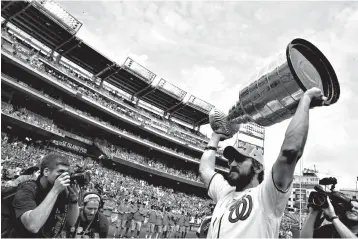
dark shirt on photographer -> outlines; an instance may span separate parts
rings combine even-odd
[[[322,226],[315,230],[314,231],[313,237],[316,238],[341,238],[341,237],[337,231],[334,225],[332,224],[328,224],[323,226]],[[355,235],[358,236],[358,234]]]
[[[67,237],[70,238],[107,238],[108,234],[109,224],[108,220],[104,214],[100,212],[98,212],[92,222],[84,221],[81,216],[81,211],[75,226],[71,227],[67,229],[68,231]]]
[[[15,235],[12,235],[12,237],[30,238],[36,238],[53,237],[61,231],[66,221],[67,210],[68,208],[67,201],[64,195],[62,194],[59,195],[49,216],[43,227],[39,231],[38,233],[31,233],[26,229],[21,221],[21,217],[24,213],[28,211],[33,210],[40,205],[47,195],[49,191],[43,188],[40,183],[39,178],[32,183],[27,183],[19,187],[16,193],[14,198],[13,205],[16,217],[15,228]],[[60,235],[56,236],[60,238]]]

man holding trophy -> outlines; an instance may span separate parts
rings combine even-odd
[[[287,49],[287,62],[261,78],[240,92],[240,100],[229,112],[228,116],[215,109],[210,112],[209,120],[214,132],[202,156],[199,170],[204,183],[208,189],[208,194],[216,203],[208,233],[208,238],[277,238],[281,219],[291,191],[294,171],[297,163],[303,153],[308,133],[310,109],[317,106],[327,105],[337,102],[339,95],[339,86],[332,68],[321,52],[311,44],[301,39],[296,39],[290,43]],[[264,178],[265,165],[263,155],[254,147],[249,145],[239,148],[229,146],[224,149],[223,154],[228,161],[230,170],[226,180],[221,174],[214,172],[216,153],[219,142],[229,138],[238,130],[239,124],[253,121],[264,126],[271,125],[293,116],[287,129],[282,147],[277,160]],[[332,78],[325,79],[327,71]],[[311,54],[303,45],[316,54]],[[281,81],[281,85],[272,83]],[[280,107],[271,103],[275,101]],[[320,67],[321,62],[325,67]],[[282,92],[281,96],[276,92]],[[318,61],[314,57],[322,60]],[[291,87],[296,84],[296,88]]]

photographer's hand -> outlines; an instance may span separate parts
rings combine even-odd
[[[70,185],[70,176],[68,172],[64,172],[66,173],[62,173],[55,181],[53,186],[51,190],[57,194],[59,194],[64,190]]]
[[[79,209],[78,202],[80,190],[80,188],[76,180],[75,183],[69,186],[68,186],[66,190],[68,194],[69,206],[69,210],[67,216],[67,221],[68,225],[73,226],[74,226],[78,218],[79,214]]]
[[[75,183],[67,187],[68,193],[68,198],[70,202],[78,201],[79,196],[80,188],[76,181],[75,182]]]
[[[330,220],[332,218],[336,216],[335,209],[334,211],[333,205],[332,205],[330,200],[328,196],[326,199],[328,204],[328,207],[323,209],[324,214],[326,218],[326,219]]]
[[[332,220],[332,223],[339,234],[341,238],[357,238],[349,228],[341,222],[339,218],[336,216],[335,211],[328,197],[327,196],[328,208],[323,209],[326,218],[332,219],[333,216],[335,218]]]

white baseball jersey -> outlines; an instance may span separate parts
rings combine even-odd
[[[215,174],[211,180],[209,187],[208,194],[216,203],[211,222],[207,238],[278,238],[280,222],[291,191],[292,183],[285,193],[281,191],[275,186],[271,171],[265,178],[261,184],[254,188],[251,188],[241,192],[236,192],[235,187],[231,187],[221,174]]]

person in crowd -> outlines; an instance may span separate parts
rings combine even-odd
[[[302,156],[308,133],[309,119],[309,108],[316,106],[322,106],[325,100],[320,89],[314,87],[308,90],[303,94],[296,111],[287,129],[282,147],[277,159],[270,171],[269,175],[264,181],[264,160],[260,151],[250,145],[246,145],[239,148],[228,146],[224,149],[223,156],[227,158],[230,169],[227,181],[221,174],[214,172],[217,147],[219,142],[230,137],[218,134],[214,132],[201,158],[199,170],[204,183],[208,189],[208,195],[213,199],[216,204],[208,234],[208,238],[230,238],[253,237],[259,238],[270,237],[278,237],[280,222],[291,191],[294,171],[298,161]]]
[[[131,237],[133,238],[136,231],[136,236],[138,239],[141,231],[142,225],[142,223],[144,219],[144,210],[143,205],[139,200],[136,205],[134,207],[134,212],[131,230]]]
[[[163,209],[159,207],[158,206],[156,213],[156,222],[155,220],[156,235],[155,237],[156,239],[161,238],[163,229]]]
[[[292,238],[293,236],[293,234],[290,227],[289,227],[287,231],[286,232],[286,238]]]
[[[6,187],[15,187],[19,185],[21,183],[26,181],[35,180],[39,177],[40,173],[40,171],[39,167],[35,166],[34,166],[32,167],[31,167],[22,172],[21,172],[20,176],[13,180],[5,182],[4,185]]]
[[[109,222],[109,227],[108,234],[111,238],[115,238],[118,233],[118,219],[119,213],[117,209],[115,208],[114,208],[111,214]]]
[[[63,229],[66,225],[73,226],[78,218],[79,212],[78,200],[79,186],[75,183],[71,184],[69,172],[70,164],[68,158],[58,154],[51,153],[42,158],[40,166],[40,175],[36,181],[28,182],[21,185],[18,189],[14,197],[13,206],[15,211],[16,219],[14,226],[15,229],[12,237],[17,237],[28,238],[35,237],[39,238],[48,237],[59,237]]]
[[[124,219],[125,204],[124,200],[121,200],[118,208],[118,218],[117,222],[118,228],[118,232],[117,232],[120,237],[122,234],[122,223]]]
[[[151,205],[151,209],[148,212],[149,217],[148,222],[147,232],[145,236],[145,237],[151,239],[153,235],[154,237],[154,232],[156,220],[157,214],[156,216],[155,206],[153,205]]]
[[[327,196],[328,208],[318,209],[312,206],[309,206],[309,213],[304,224],[300,233],[300,238],[354,238],[358,237],[358,203],[352,200],[353,207],[351,210],[347,210],[342,212],[341,214],[337,214],[329,198]],[[315,229],[314,226],[315,222],[320,211],[323,211],[324,217],[331,224],[327,224]]]
[[[109,229],[109,224],[108,220],[104,214],[98,211],[102,202],[101,197],[96,193],[92,192],[84,193],[83,199],[84,207],[80,210],[80,214],[77,221],[74,226],[70,227],[67,237],[72,238],[107,238]]]
[[[111,217],[112,211],[114,208],[114,204],[115,204],[113,200],[106,200],[106,201],[103,207],[103,214],[105,215],[109,222],[110,220],[111,222]]]
[[[133,217],[134,215],[135,210],[136,210],[135,208],[134,201],[130,201],[128,209],[127,218],[127,222],[125,236],[126,234],[128,238],[130,233],[131,235],[131,228],[134,223]]]
[[[128,221],[129,207],[128,200],[129,199],[125,198],[124,202],[122,202],[119,208],[120,213],[122,213],[123,217],[122,221],[121,222],[121,230],[120,237],[124,237],[128,231],[127,227]]]
[[[179,238],[180,229],[179,220],[181,216],[182,215],[178,215],[176,212],[174,215],[174,229],[173,234],[174,238]]]
[[[185,212],[183,211],[182,210],[181,214],[178,219],[177,227],[176,236],[174,237],[179,238],[183,238],[185,230],[184,221],[185,223]]]
[[[163,238],[167,238],[168,234],[169,220],[169,208],[164,206],[163,207],[163,232],[162,236]]]
[[[184,231],[184,236],[183,234],[182,238],[185,238],[189,230],[190,224],[190,220],[191,216],[189,212],[188,211],[186,217],[185,215],[184,226],[185,230]]]
[[[144,201],[143,204],[143,230],[144,228],[146,232],[148,227],[149,227],[148,223],[149,219],[149,211],[148,206],[150,205],[147,205]]]
[[[168,237],[166,238],[172,238],[173,234],[175,237],[175,222],[174,215],[170,207],[168,215],[169,217],[168,233]]]

